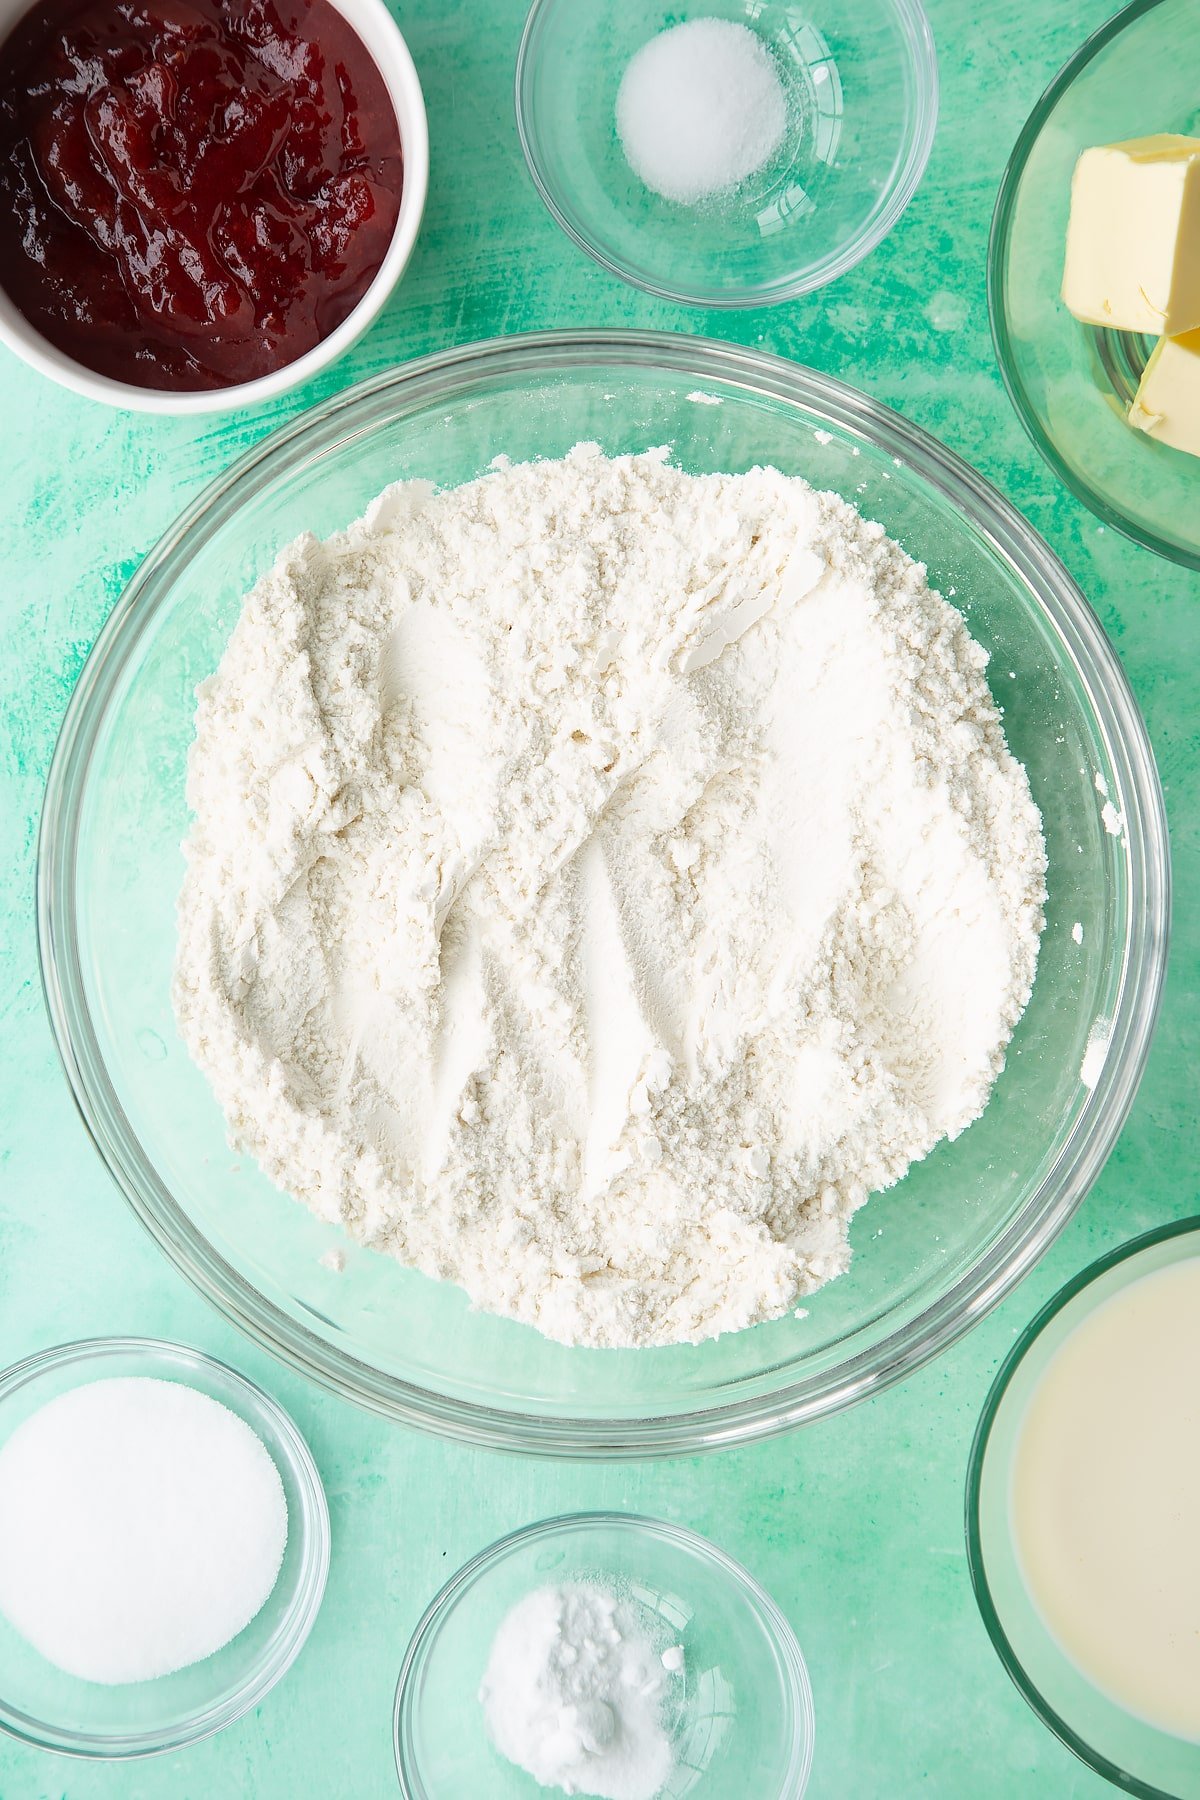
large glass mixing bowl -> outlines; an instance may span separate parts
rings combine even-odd
[[[415,362],[306,414],[250,452],[193,504],[141,566],[99,637],[68,711],[48,783],[40,849],[39,928],[47,1000],[63,1060],[87,1125],[122,1192],[168,1256],[225,1314],[298,1370],[390,1416],[486,1445],[598,1457],[690,1451],[761,1437],[836,1410],[898,1378],[956,1339],[1023,1275],[1078,1205],[1111,1148],[1133,1099],[1154,1024],[1166,952],[1169,860],[1161,794],[1143,725],[1116,658],[1081,593],[1025,521],[971,470],[913,426],[833,380],[768,356],[687,336],[566,333],[504,339]],[[1035,990],[985,1115],[856,1216],[851,1270],[786,1318],[700,1346],[619,1352],[564,1348],[513,1322],[471,1311],[463,1294],[344,1241],[227,1148],[220,1109],[175,1034],[169,995],[195,686],[217,663],[247,587],[301,529],[325,534],[351,520],[384,485],[403,476],[462,483],[497,456],[559,455],[584,438],[617,453],[667,443],[686,469],[738,471],[764,461],[845,495],[922,559],[992,654],[990,679],[1043,813],[1050,858],[1048,918]],[[340,1273],[321,1260],[335,1244],[347,1253]]]

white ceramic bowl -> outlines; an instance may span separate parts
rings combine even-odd
[[[404,159],[403,189],[392,241],[371,285],[348,317],[313,349],[265,377],[216,389],[184,392],[154,389],[98,375],[54,346],[22,314],[0,286],[0,340],[40,373],[89,398],[130,410],[180,415],[230,411],[266,400],[304,382],[342,355],[373,322],[398,282],[415,245],[426,198],[429,162],[427,116],[420,83],[409,49],[384,0],[331,0],[331,4],[349,21],[382,74],[395,109]],[[28,9],[30,0],[0,0],[0,39],[2,43]]]

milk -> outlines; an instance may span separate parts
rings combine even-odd
[[[1029,1402],[1014,1454],[1011,1497],[1013,1540],[1028,1589],[1048,1629],[1083,1674],[1122,1707],[1175,1736],[1200,1740],[1200,1256],[1147,1274],[1110,1298],[1080,1323],[1057,1350]]]

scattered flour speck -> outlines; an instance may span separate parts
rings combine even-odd
[[[1107,1059],[1110,1042],[1111,1026],[1109,1021],[1101,1019],[1096,1022],[1088,1039],[1080,1070],[1080,1082],[1090,1090],[1095,1088]]]

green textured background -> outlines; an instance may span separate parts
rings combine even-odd
[[[62,393],[0,350],[0,481],[7,535],[0,570],[0,1009],[0,1365],[71,1336],[151,1332],[191,1343],[229,1359],[279,1394],[310,1440],[328,1488],[335,1550],[326,1604],[296,1668],[255,1713],[194,1750],[132,1767],[83,1766],[0,1741],[0,1800],[233,1800],[385,1800],[396,1791],[389,1736],[393,1687],[409,1631],[438,1585],[466,1556],[512,1527],[559,1510],[601,1506],[643,1510],[699,1528],[749,1565],[792,1618],[811,1667],[818,1718],[813,1800],[1096,1796],[1108,1791],[1044,1731],[1008,1684],[975,1611],[963,1555],[962,1486],[971,1430],[1000,1357],[1037,1306],[1091,1255],[1149,1225],[1192,1210],[1196,1099],[1200,762],[1193,696],[1200,644],[1197,580],[1105,530],[1058,486],[1022,434],[995,371],[986,318],[984,255],[994,195],[1012,140],[1050,76],[1109,9],[1106,0],[931,1],[943,82],[941,123],[924,185],[891,238],[851,274],[804,301],[758,313],[709,315],[652,301],[602,274],[561,235],[536,197],[520,156],[510,94],[523,0],[406,1],[397,8],[426,90],[433,172],[424,229],[407,277],[367,340],[320,381],[270,408],[213,422],[128,417]],[[129,574],[186,501],[269,426],[317,398],[412,355],[490,334],[569,324],[647,325],[738,338],[840,375],[919,422],[992,478],[1048,538],[1099,610],[1147,715],[1170,809],[1179,905],[1165,1010],[1143,1090],[1120,1145],[1081,1213],[1026,1284],[962,1344],[904,1386],[805,1433],[711,1459],[588,1469],[481,1454],[407,1433],[322,1395],[246,1345],[167,1266],[125,1209],[78,1123],[53,1051],[38,984],[33,915],[35,839],[43,785],[59,720],[90,643]]]

